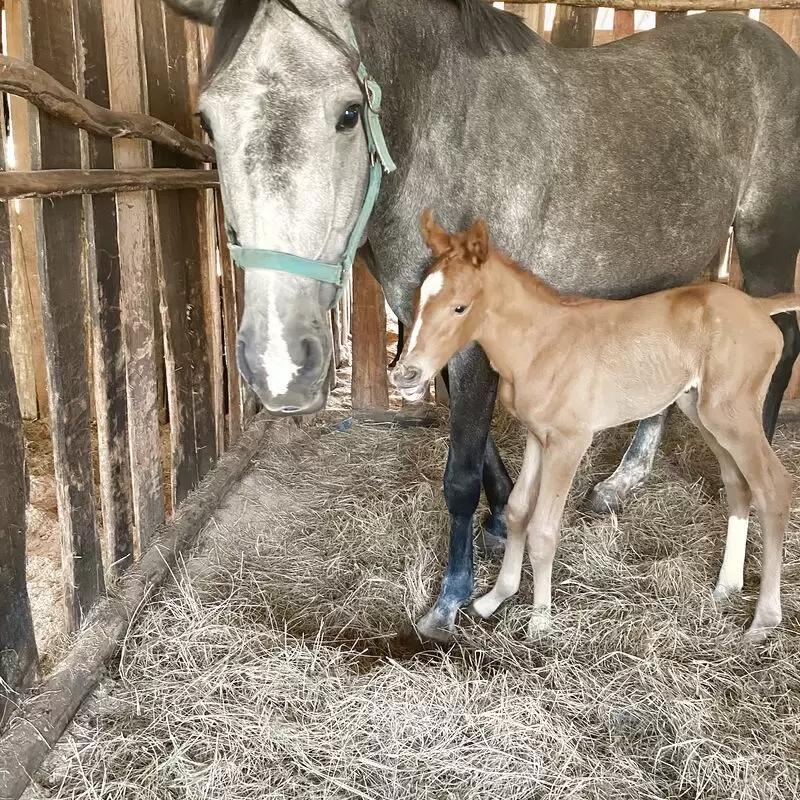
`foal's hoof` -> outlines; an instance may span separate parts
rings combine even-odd
[[[596,514],[604,515],[619,512],[623,507],[625,496],[618,492],[610,486],[606,485],[606,481],[598,484],[588,492],[583,504],[586,509]]]
[[[724,584],[717,584],[712,593],[713,600],[717,603],[724,603],[729,600],[740,594],[743,588],[740,584],[739,586]]]
[[[416,630],[420,638],[424,641],[431,641],[443,644],[451,643],[454,639],[454,618],[442,614],[434,608],[417,621],[415,625]]]
[[[476,545],[479,557],[490,560],[501,560],[504,554],[507,534],[504,513],[488,514],[483,520],[476,539]]]

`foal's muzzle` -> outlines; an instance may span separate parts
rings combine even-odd
[[[400,392],[401,396],[406,400],[412,402],[419,402],[424,396],[427,388],[428,382],[423,375],[422,369],[416,366],[410,365],[406,365],[401,362],[391,372],[389,376],[391,382]]]

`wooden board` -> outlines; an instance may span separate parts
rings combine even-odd
[[[587,47],[592,46],[597,13],[597,8],[581,8],[561,5],[557,5],[551,36],[551,43],[560,47]]]
[[[10,220],[12,256],[12,344],[17,370],[23,362],[29,374],[21,388],[25,395],[24,417],[32,419],[49,414],[40,285],[36,257],[36,242],[33,201],[8,204]],[[16,163],[13,170],[27,170],[31,168],[30,138],[32,110],[24,99],[9,94],[12,133]],[[30,58],[30,41],[27,23],[27,8],[23,11],[24,0],[4,0],[7,54],[18,59]]]
[[[57,495],[61,536],[61,551],[66,621],[68,631],[77,630],[85,613],[103,590],[103,570],[96,526],[91,447],[91,416],[86,327],[88,312],[85,279],[83,211],[81,197],[68,197],[37,204],[36,225],[39,235],[38,264],[43,300],[43,315]],[[34,62],[74,92],[77,59],[73,28],[71,0],[30,0],[31,45]],[[78,168],[82,162],[78,129],[42,115],[39,120],[41,168]]]
[[[543,33],[545,10],[543,6],[537,5],[510,3],[504,3],[504,9],[522,18],[531,29],[539,33]]]
[[[389,404],[386,355],[386,318],[383,291],[370,272],[364,260],[359,256],[356,260],[353,271],[352,354],[352,409],[387,409]]]
[[[154,286],[156,279],[152,256],[152,237],[147,192],[116,195],[121,282],[120,294],[127,382],[128,430],[136,527],[135,554],[142,551],[158,526],[164,522],[165,512],[157,398],[156,332],[152,292],[146,289]],[[110,101],[111,108],[140,114],[144,108],[143,88],[139,65],[139,42],[135,0],[103,0]],[[149,145],[143,141],[120,139],[113,142],[114,164],[117,169],[149,167]]]
[[[0,728],[4,724],[7,714],[14,707],[15,693],[35,680],[37,669],[37,653],[26,581],[26,509],[28,493],[22,423],[12,360],[9,326],[9,311],[6,298],[10,296],[11,282],[11,244],[8,209],[4,204],[0,209],[0,474],[3,480],[0,495],[0,640]],[[0,171],[5,169],[5,151],[0,149]]]
[[[211,383],[203,289],[203,272],[200,253],[199,198],[195,191],[160,192],[156,198],[158,239],[160,250],[158,261],[167,372],[172,452],[172,501],[177,506],[216,461],[216,434],[210,387]],[[186,47],[183,18],[165,10],[160,0],[140,0],[142,38],[147,74],[149,112],[188,134],[191,130],[187,81]],[[153,147],[154,167],[189,166],[161,148]]]
[[[613,39],[615,40],[629,36],[635,32],[634,15],[634,10],[615,10],[613,18]]]
[[[121,274],[117,232],[116,202],[112,195],[98,194],[84,199],[89,237],[89,280],[92,320],[96,412],[103,524],[109,572],[119,572],[132,562],[135,520],[128,434],[128,406],[124,340],[121,307]],[[78,5],[78,18],[83,57],[83,94],[92,101],[105,106],[109,106],[109,87],[101,0],[82,0]],[[113,142],[106,137],[88,136],[88,169],[114,169]]]

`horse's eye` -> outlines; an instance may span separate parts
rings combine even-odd
[[[354,128],[358,122],[362,108],[357,104],[353,104],[346,109],[340,118],[336,125],[336,130],[339,132],[350,130]]]
[[[466,309],[466,307],[462,305],[461,305],[454,307],[454,312],[459,315],[464,313]]]

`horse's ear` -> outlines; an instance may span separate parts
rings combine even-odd
[[[214,25],[225,0],[164,0],[166,5],[182,16],[186,17],[209,26]]]
[[[424,241],[436,257],[447,251],[451,246],[450,235],[434,221],[432,210],[429,208],[424,210],[421,221],[421,230]]]
[[[489,239],[488,226],[484,218],[479,218],[472,226],[467,233],[466,240],[466,248],[472,258],[473,264],[479,267],[487,260],[489,251]]]

